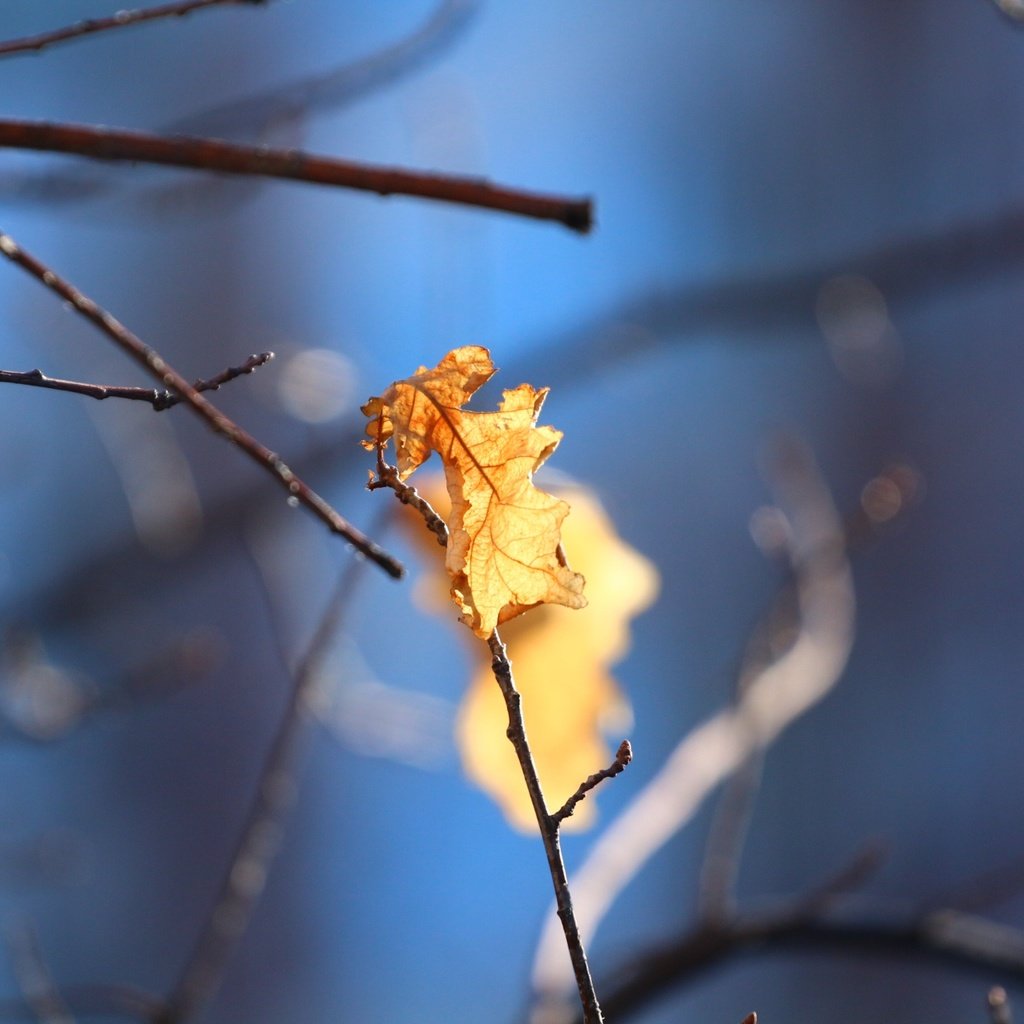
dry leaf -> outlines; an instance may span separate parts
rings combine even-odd
[[[652,602],[658,589],[658,573],[651,562],[622,541],[596,496],[576,486],[560,492],[571,501],[573,511],[564,524],[563,540],[586,577],[590,604],[579,612],[546,605],[502,628],[510,654],[517,686],[522,694],[527,730],[542,786],[552,809],[559,807],[585,777],[610,763],[614,754],[603,738],[611,733],[615,746],[630,727],[630,707],[609,669],[626,654],[629,644],[629,621]],[[492,675],[486,651],[474,642],[471,653],[477,663],[457,721],[457,741],[467,776],[496,800],[514,827],[535,833],[536,821],[511,744],[498,741],[507,724],[507,708]],[[423,559],[436,570],[421,582],[419,598],[434,612],[443,604],[445,586],[439,548],[416,515],[409,515],[409,529],[420,542]],[[581,829],[593,822],[596,795],[591,793],[563,823],[563,829]],[[443,514],[445,497],[439,478],[427,478],[417,489]]]
[[[556,448],[563,434],[551,427],[535,425],[548,390],[524,384],[505,392],[498,412],[470,412],[461,407],[495,372],[488,350],[475,345],[454,349],[433,370],[421,366],[413,376],[392,384],[381,396],[372,398],[362,409],[369,418],[367,448],[394,439],[399,477],[405,481],[435,450],[442,458],[451,505],[446,565],[451,581],[451,593],[467,626],[484,639],[500,624],[539,604],[558,604],[577,609],[585,606],[582,576],[570,570],[561,557],[560,530],[569,510],[568,504],[534,487],[531,477]]]

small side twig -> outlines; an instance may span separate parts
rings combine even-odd
[[[89,35],[139,24],[148,21],[173,17],[182,17],[196,11],[217,5],[247,3],[253,5],[265,2],[265,0],[179,0],[146,9],[122,10],[109,17],[82,20],[73,24],[32,36],[0,42],[0,57],[24,53],[36,53],[52,45]]]
[[[488,209],[531,218],[557,222],[577,232],[587,234],[593,223],[591,200],[539,194],[492,183],[479,178],[437,174],[358,163],[291,150],[229,143],[218,139],[181,136],[171,137],[91,126],[4,119],[0,121],[0,147],[64,153],[100,160],[167,165],[237,175],[279,178],[372,192],[382,196],[403,195]]]
[[[174,390],[215,431],[244,452],[271,475],[298,503],[305,506],[356,549],[395,578],[401,578],[404,570],[396,559],[363,534],[293,472],[278,455],[263,445],[208,401],[154,349],[145,343],[108,312],[25,250],[6,233],[0,232],[0,254],[24,270],[61,298],[69,302],[77,313],[90,322],[164,385]]]
[[[0,370],[0,384],[10,383],[74,393],[100,400],[111,398],[148,402],[156,412],[162,412],[183,402],[182,396],[169,390],[127,386],[101,385],[46,376],[39,368],[27,371]],[[275,357],[273,352],[252,355],[241,365],[227,368],[212,378],[195,380],[192,385],[197,392],[216,391],[224,384],[252,372]]]
[[[573,813],[577,805],[584,799],[587,794],[598,786],[604,780],[613,778],[622,772],[632,760],[633,754],[631,746],[628,740],[623,740],[617,751],[614,761],[608,767],[590,775],[566,801],[561,808],[552,815],[553,820],[559,824]]]

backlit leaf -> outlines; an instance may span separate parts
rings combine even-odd
[[[362,409],[369,418],[367,448],[394,439],[399,477],[405,481],[435,451],[441,456],[451,508],[447,520],[449,535],[446,557],[452,596],[465,623],[479,636],[486,639],[497,626],[540,604],[557,604],[576,609],[584,607],[583,577],[570,569],[561,555],[560,530],[569,510],[568,504],[533,486],[533,474],[556,449],[563,434],[549,426],[536,426],[547,391],[524,384],[506,392],[497,412],[469,412],[461,407],[495,372],[488,350],[478,346],[466,346],[451,351],[433,370],[421,366],[413,376],[392,384],[381,396],[372,398]]]

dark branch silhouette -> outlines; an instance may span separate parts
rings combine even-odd
[[[109,17],[83,20],[67,26],[32,36],[0,42],[0,57],[37,52],[55,44],[66,42],[86,36],[140,24],[144,22],[173,17],[181,17],[197,11],[219,5],[244,3],[254,5],[264,3],[268,0],[178,0],[173,2],[146,9],[122,10]]]
[[[173,137],[87,126],[2,119],[0,123],[0,147],[65,153],[100,160],[149,163],[236,175],[277,178],[371,192],[382,196],[404,195],[499,211],[524,217],[557,222],[577,232],[587,233],[593,224],[591,200],[534,193],[473,178],[405,170],[336,159],[293,150],[234,144],[211,138]]]
[[[168,390],[126,386],[102,385],[50,377],[37,368],[29,371],[14,371],[0,370],[0,383],[18,384],[74,393],[100,400],[111,398],[148,402],[157,413],[172,408],[184,401],[180,395]],[[248,374],[273,359],[272,352],[251,355],[242,365],[228,368],[213,377],[194,381],[192,385],[197,392],[216,391],[224,384]]]
[[[156,352],[105,310],[22,248],[7,234],[0,232],[0,254],[40,281],[43,285],[70,303],[76,312],[94,325],[159,381],[180,394],[185,402],[217,433],[244,452],[271,475],[287,492],[290,498],[305,506],[356,549],[377,564],[393,577],[400,578],[404,572],[400,563],[353,526],[293,472],[281,459],[214,406]]]
[[[478,6],[477,0],[443,0],[425,22],[406,37],[364,57],[317,74],[300,78],[284,85],[217,104],[164,125],[156,133],[163,135],[204,135],[242,142],[270,142],[287,127],[292,137],[304,135],[305,120],[320,114],[337,110],[423,69],[462,36]],[[0,194],[8,200],[46,203],[47,207],[95,199],[121,189],[123,178],[81,167],[65,169],[7,173],[0,183]],[[188,183],[186,210],[214,202],[221,208],[226,202],[248,199],[252,191],[240,189],[237,182],[229,191],[222,180],[202,179]],[[146,187],[140,197],[147,213],[158,213],[169,206],[177,218],[182,212],[182,185],[167,189],[163,185]]]

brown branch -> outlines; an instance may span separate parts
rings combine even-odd
[[[569,797],[560,809],[552,815],[553,820],[559,824],[573,813],[577,805],[584,799],[587,794],[595,788],[603,781],[614,777],[621,773],[632,760],[633,756],[631,745],[628,740],[623,740],[611,765],[591,775],[581,784],[573,795]]]
[[[234,3],[260,4],[266,0],[180,0],[150,8],[120,11],[109,17],[83,20],[51,31],[0,43],[0,57],[32,52],[38,52],[52,45],[89,35],[163,18],[185,16],[195,11],[221,4]]]
[[[371,491],[387,487],[393,491],[400,502],[412,508],[420,514],[429,530],[433,533],[441,546],[447,548],[449,532],[445,521],[433,508],[428,501],[419,494],[415,488],[400,479],[397,469],[383,461],[383,446],[379,442],[377,446],[377,477],[368,482],[367,489]]]
[[[115,398],[148,402],[157,413],[172,408],[183,401],[181,395],[168,390],[126,386],[101,385],[46,376],[39,368],[28,371],[16,371],[0,370],[0,384],[11,383],[75,393],[99,400]],[[241,365],[228,368],[213,377],[194,381],[193,386],[197,392],[216,391],[224,384],[243,375],[249,374],[275,357],[273,352],[252,355]]]
[[[505,646],[496,629],[487,640],[492,659],[492,670],[505,702],[509,720],[506,735],[515,750],[542,838],[555,895],[558,916],[561,921],[583,1009],[585,1024],[603,1024],[603,1017],[576,919],[560,844],[560,824],[572,811],[577,803],[604,778],[619,774],[633,757],[629,741],[624,741],[612,766],[588,778],[556,814],[551,814],[547,806],[527,736],[521,706],[522,696],[516,688]],[[448,529],[434,510],[410,487],[399,479],[396,470],[383,461],[383,441],[378,433],[382,421],[378,418],[377,461],[377,480],[370,480],[369,489],[388,487],[394,490],[399,500],[421,512],[427,525],[443,546],[447,545]]]
[[[100,160],[151,163],[238,175],[280,178],[367,191],[382,195],[405,195],[495,210],[526,217],[559,222],[577,232],[587,233],[592,225],[591,200],[545,195],[493,184],[481,179],[412,171],[353,162],[309,154],[301,151],[235,144],[215,139],[182,136],[170,137],[98,127],[0,119],[0,147],[68,153]]]
[[[554,889],[558,916],[561,922],[583,1008],[583,1024],[600,1024],[604,1020],[575,916],[565,867],[561,852],[559,822],[548,810],[527,737],[521,706],[521,695],[515,686],[510,663],[503,643],[496,629],[487,640],[492,657],[492,670],[506,704],[509,722],[506,734],[515,751],[533,807],[543,842]]]
[[[281,459],[214,406],[156,352],[110,314],[76,288],[23,249],[7,234],[0,232],[0,253],[34,277],[70,304],[81,316],[89,321],[158,380],[181,395],[182,399],[217,433],[243,451],[283,486],[291,498],[308,508],[336,533],[395,578],[400,578],[404,571],[400,563],[357,529],[294,473]]]

